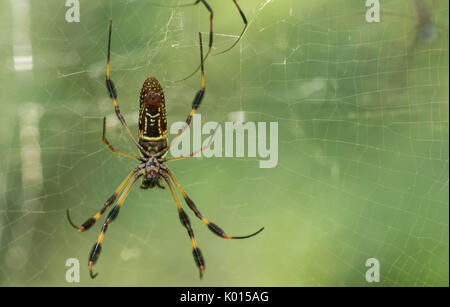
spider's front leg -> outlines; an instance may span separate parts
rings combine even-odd
[[[112,24],[112,19],[109,24],[108,44],[107,55],[106,79],[106,86],[110,97],[113,103],[116,115],[119,120],[126,131],[129,137],[142,153],[146,152],[144,148],[139,144],[133,136],[122,114],[121,114],[119,106],[117,100],[117,93],[113,82],[110,78],[110,52],[111,46]],[[106,141],[105,144],[109,147]]]
[[[248,22],[246,17],[244,13],[241,9],[236,1],[237,0],[233,0],[234,3],[240,14],[244,24],[244,26],[240,34],[234,43],[228,48],[218,53],[217,53],[213,55],[219,55],[227,52],[236,46],[246,31],[248,26]]]
[[[209,14],[209,40],[208,49],[204,58],[202,56],[202,65],[204,61],[205,62],[212,49],[213,43],[213,19],[214,15],[213,11],[211,7],[206,0],[195,0],[194,2],[185,4],[177,5],[171,5],[161,4],[153,2],[148,2],[151,4],[156,6],[165,7],[169,7],[174,8],[181,7],[194,6],[201,3],[208,10]],[[248,26],[248,22],[246,17],[244,13],[238,4],[237,0],[233,0],[234,3],[242,19],[244,26],[241,32],[235,42],[231,46],[224,50],[215,54],[215,55],[219,55],[227,52],[236,46],[246,31]],[[200,64],[191,74],[180,80],[174,82],[180,82],[185,80],[191,77],[200,69]]]
[[[175,144],[175,140],[188,128],[190,124],[194,114],[195,114],[203,99],[205,92],[205,78],[203,60],[202,62],[203,56],[202,34],[199,32],[200,51],[201,65],[200,63],[201,71],[201,88],[196,94],[192,103],[191,110],[187,117],[183,126],[179,131],[177,135],[174,137],[169,145],[166,149],[166,151],[169,151],[173,144]]]

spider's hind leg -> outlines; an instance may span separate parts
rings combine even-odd
[[[80,232],[83,232],[87,230],[95,224],[95,223],[110,206],[114,202],[116,198],[122,191],[128,183],[133,176],[138,172],[139,168],[139,166],[129,173],[129,174],[123,181],[116,190],[107,200],[99,212],[92,217],[85,221],[81,226],[77,226],[73,223],[71,218],[70,217],[69,210],[66,211],[67,217],[71,226]]]
[[[205,270],[205,263],[204,259],[195,239],[193,230],[192,229],[189,218],[183,209],[173,186],[170,181],[170,178],[164,174],[164,178],[171,192],[177,207],[178,212],[180,221],[187,231],[190,238],[193,250],[192,249],[194,259],[196,264],[199,269],[200,279],[202,278]]]
[[[257,231],[251,234],[242,236],[230,236],[225,233],[219,226],[207,220],[200,212],[197,208],[194,203],[187,195],[170,170],[167,170],[168,174],[182,195],[186,203],[193,212],[195,213],[196,217],[200,219],[208,228],[212,232],[222,238],[227,239],[244,239],[252,237],[260,233],[264,228],[264,226]]]
[[[107,218],[102,227],[101,232],[95,244],[93,246],[89,258],[88,266],[91,278],[95,278],[98,274],[93,274],[93,267],[97,261],[100,255],[105,234],[108,227],[111,222],[116,218],[118,214],[120,209],[129,193],[134,184],[141,175],[142,177],[142,173],[138,173],[134,175],[134,176],[131,182],[127,186],[118,200],[116,204],[113,208],[109,213]]]

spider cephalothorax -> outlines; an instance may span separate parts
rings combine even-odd
[[[163,176],[164,172],[167,172],[167,167],[159,160],[164,161],[162,159],[152,156],[145,163],[144,170],[140,187],[143,189],[158,187],[164,189],[165,187],[163,183]]]
[[[176,187],[188,206],[201,221],[215,234],[225,239],[244,239],[258,234],[263,228],[250,235],[244,236],[229,236],[217,225],[208,221],[199,211],[192,200],[187,195],[168,167],[163,164],[172,161],[192,157],[207,147],[210,143],[201,149],[186,156],[168,158],[164,158],[174,141],[189,125],[194,114],[201,103],[205,92],[205,85],[201,34],[199,32],[200,44],[201,70],[202,86],[194,98],[191,110],[182,128],[169,146],[167,144],[167,123],[164,94],[158,81],[152,77],[146,79],[141,90],[140,101],[138,142],[134,137],[120,111],[117,101],[117,95],[113,83],[110,79],[110,49],[112,22],[110,22],[107,58],[106,85],[114,106],[117,117],[131,139],[138,149],[140,156],[127,153],[114,148],[105,137],[106,122],[103,118],[103,141],[111,151],[136,160],[140,162],[123,181],[116,190],[107,200],[99,212],[84,223],[79,227],[72,222],[67,210],[67,216],[71,225],[80,232],[89,229],[115,201],[120,194],[120,196],[115,205],[108,215],[104,223],[100,234],[90,253],[88,265],[91,277],[96,277],[92,270],[100,254],[105,233],[109,225],[118,215],[119,211],[132,187],[137,180],[142,176],[141,188],[145,189],[157,187],[164,188],[163,181],[167,184],[175,201],[180,221],[187,231],[193,248],[193,256],[202,277],[205,266],[202,254],[197,245],[189,219],[182,207],[176,192]]]

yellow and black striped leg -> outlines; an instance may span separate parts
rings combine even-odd
[[[213,15],[214,17],[213,11],[209,4],[208,4],[206,0],[196,0],[195,2],[187,4],[177,5],[170,5],[160,4],[152,2],[149,3],[156,6],[165,7],[169,7],[173,8],[180,7],[194,6],[200,3],[202,3],[209,12],[210,15],[209,20],[210,18],[210,23],[209,40],[208,49],[204,58],[203,59],[203,54],[201,58],[201,63],[191,74],[181,79],[174,82],[181,82],[186,80],[193,76],[202,66],[203,64],[206,60],[211,51],[213,43]]]
[[[212,8],[209,5],[205,0],[196,0],[195,2],[186,4],[176,5],[169,5],[159,4],[152,2],[149,3],[156,6],[165,7],[169,7],[173,8],[180,7],[194,6],[200,3],[202,3],[210,13],[210,34],[209,32],[210,37],[209,41],[208,50],[205,57],[202,62],[204,62],[208,56],[212,48],[213,42],[213,16],[214,16]],[[248,26],[248,22],[246,17],[244,13],[238,4],[236,0],[233,1],[244,23],[244,27],[237,39],[230,47],[214,55],[217,55],[225,53],[235,47],[240,40],[244,34]],[[189,78],[198,71],[200,67],[197,67],[195,71],[188,76],[180,80],[176,81],[177,82],[183,81]]]
[[[133,136],[124,118],[120,112],[120,109],[117,100],[117,95],[115,87],[113,82],[110,78],[110,55],[111,41],[112,25],[112,21],[110,21],[109,26],[108,44],[107,57],[106,80],[106,86],[109,94],[114,106],[116,115],[132,141],[138,147],[141,152],[145,152],[144,148],[139,144]]]
[[[211,51],[213,43],[213,10],[205,0],[198,0],[192,5],[196,5],[201,2],[206,8],[209,11],[210,15],[209,20],[210,18],[210,27],[209,40],[208,49],[204,58],[203,57],[203,52],[201,52],[201,63],[191,74],[184,78],[176,81],[174,82],[181,82],[186,80],[193,76],[199,69],[202,69],[202,73],[203,71],[203,64],[206,60]],[[201,36],[200,32],[200,47],[202,50]]]
[[[172,195],[174,199],[178,210],[179,216],[181,223],[186,229],[190,238],[193,249],[193,256],[197,266],[198,266],[200,274],[200,278],[202,278],[205,270],[205,263],[200,249],[198,248],[190,222],[189,218],[185,212],[182,208],[181,204],[173,186],[170,181],[170,179],[165,175],[164,178],[171,191]]]
[[[201,69],[201,88],[196,94],[192,103],[191,111],[190,112],[183,126],[179,131],[177,135],[173,138],[170,144],[167,149],[167,151],[169,150],[174,142],[189,126],[191,122],[193,115],[195,114],[203,99],[205,91],[205,83],[204,66],[202,61],[200,65]],[[200,47],[200,55],[201,59],[203,58],[202,37],[201,33],[199,33]]]
[[[118,154],[123,155],[130,158],[136,159],[142,161],[142,158],[139,157],[134,155],[123,152],[114,148],[109,142],[106,138],[105,134],[106,132],[106,117],[104,117],[103,120],[103,127],[102,140],[109,149],[113,152]]]
[[[80,232],[83,232],[89,229],[101,216],[114,201],[116,198],[139,169],[139,167],[137,167],[126,177],[116,190],[107,200],[102,208],[97,214],[90,218],[79,227],[75,225],[72,221],[70,217],[69,211],[67,208],[66,212],[68,220],[72,227],[73,227]]]
[[[209,221],[204,217],[202,215],[195,205],[193,201],[189,198],[170,170],[167,171],[170,177],[175,184],[182,195],[185,201],[190,208],[195,214],[203,223],[207,225],[208,229],[214,233],[222,238],[227,239],[245,239],[256,235],[261,232],[265,228],[263,227],[254,233],[244,236],[230,236],[225,233],[219,226]]]
[[[188,158],[193,157],[198,154],[202,152],[211,145],[213,139],[217,130],[220,125],[218,124],[214,131],[214,132],[209,138],[208,142],[202,147],[196,151],[192,152],[188,155],[184,156],[174,157],[168,158],[164,158],[161,162],[165,163],[166,162],[176,161],[179,160]]]
[[[189,126],[193,116],[197,110],[201,103],[204,96],[205,90],[205,82],[204,67],[202,59],[203,59],[202,37],[201,33],[199,31],[200,50],[200,54],[201,62],[200,66],[201,70],[201,88],[197,93],[192,103],[192,107],[190,112],[185,122],[185,126],[183,128],[181,132]]]
[[[239,6],[236,0],[233,0],[233,1],[239,12],[244,23],[244,27],[237,39],[231,46],[223,51],[220,52],[213,55],[219,55],[227,52],[236,46],[244,34],[248,26],[248,23],[245,15]]]
[[[88,265],[91,278],[95,278],[98,274],[93,274],[93,267],[97,261],[100,254],[104,237],[107,229],[109,225],[117,216],[122,205],[135,182],[142,175],[141,171],[140,173],[134,175],[132,180],[125,189],[121,196],[118,199],[117,203],[109,213],[107,218],[105,222],[102,227],[102,229],[97,241],[94,245],[90,253]]]

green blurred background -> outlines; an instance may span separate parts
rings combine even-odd
[[[172,198],[167,190],[142,190],[135,186],[118,217],[108,230],[96,269],[100,276],[90,281],[87,268],[88,254],[100,231],[101,222],[82,235],[71,228],[64,214],[69,207],[77,224],[94,214],[136,163],[112,153],[101,142],[102,117],[108,115],[108,136],[113,145],[130,153],[135,150],[117,121],[104,85],[108,21],[113,18],[112,51],[112,77],[117,87],[121,109],[135,133],[139,90],[146,76],[157,76],[166,91],[169,124],[185,119],[200,81],[199,74],[183,82],[173,82],[189,74],[199,63],[197,31],[208,35],[208,11],[202,6],[172,9],[152,6],[145,1],[81,1],[81,22],[67,23],[65,1],[0,0],[0,105],[0,285],[33,285],[266,286],[367,286],[365,260],[377,257],[381,266],[381,286],[425,286],[449,284],[449,169],[448,83],[449,63],[448,1],[420,1],[394,0],[381,2],[381,23],[367,23],[365,1],[239,0],[250,26],[240,43],[226,55],[210,56],[206,62],[207,95],[200,109],[203,121],[229,121],[239,111],[247,121],[279,122],[279,160],[276,168],[259,169],[259,158],[212,158],[190,159],[169,164],[174,173],[204,215],[232,234],[247,234],[265,225],[265,230],[253,239],[233,241],[219,239],[188,211],[207,267],[204,279],[200,282],[186,232],[180,224]],[[232,1],[209,0],[214,14],[214,52],[230,46],[242,29],[242,21]],[[68,284],[65,280],[67,258],[80,259],[81,284]]]

